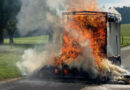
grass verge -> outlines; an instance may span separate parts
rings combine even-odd
[[[130,45],[130,24],[122,24],[121,27],[121,47],[124,47]]]

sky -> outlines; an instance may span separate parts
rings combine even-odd
[[[109,7],[113,7],[111,6],[117,7],[130,6],[130,0],[98,0],[99,5],[102,6]]]

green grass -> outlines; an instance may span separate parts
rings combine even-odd
[[[20,55],[9,53],[5,54],[5,53],[1,54],[0,55],[0,80],[4,80],[5,79],[19,77],[20,75],[20,73],[17,67],[16,68],[16,63],[19,59],[20,61]]]
[[[121,27],[121,34],[126,36],[130,36],[130,24],[122,24]]]
[[[48,36],[46,35],[42,36],[39,36],[33,37],[19,38],[14,38],[15,45],[16,44],[43,44],[47,42],[48,42]],[[5,39],[5,43],[9,43],[9,39]]]
[[[122,47],[130,45],[130,24],[122,24],[121,27],[121,45]],[[123,38],[123,42],[122,40]]]
[[[5,80],[6,79],[20,77],[20,75],[21,75],[19,70],[18,69],[16,65],[16,61],[17,62],[22,59],[21,58],[22,52],[25,50],[23,48],[19,48],[12,46],[4,45],[6,46],[1,45],[0,48],[0,80]]]

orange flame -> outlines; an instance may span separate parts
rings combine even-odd
[[[68,74],[68,70],[66,69],[64,69],[64,74]]]
[[[56,66],[63,63],[67,64],[76,60],[77,57],[82,55],[83,51],[85,47],[88,47],[88,43],[87,45],[86,42],[89,42],[89,48],[91,49],[93,56],[94,57],[98,67],[102,66],[101,65],[102,58],[106,57],[105,56],[105,49],[104,51],[106,44],[106,14],[100,13],[92,14],[94,13],[86,13],[82,12],[84,13],[80,13],[73,15],[69,15],[68,14],[66,23],[64,27],[65,29],[63,33],[63,44],[61,49],[61,53],[60,56],[55,58],[56,62],[55,64]],[[95,11],[100,10],[97,8],[97,4],[96,0],[87,0],[87,8],[85,7],[83,1],[85,0],[74,0],[76,1],[70,0],[68,5],[69,9],[68,11],[79,11],[84,10],[91,11]]]
[[[67,4],[68,8],[68,11],[99,11],[97,4],[98,6],[97,1],[98,0],[68,0],[68,6]]]

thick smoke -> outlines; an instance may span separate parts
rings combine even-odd
[[[83,46],[85,46],[83,51],[82,55],[75,59],[75,61],[70,63],[69,65],[71,69],[72,68],[75,67],[79,69],[79,71],[82,67],[83,70],[88,72],[88,74],[92,77],[90,78],[94,78],[95,79],[99,74],[98,69],[97,71],[95,59],[92,54],[92,52],[89,47],[89,43],[87,40],[84,44],[82,43]]]
[[[22,3],[21,9],[17,17],[18,22],[17,27],[21,35],[27,35],[30,33],[34,33],[43,35],[44,33],[52,32],[54,31],[55,36],[56,34],[56,38],[60,38],[60,35],[62,31],[62,23],[60,23],[60,18],[62,15],[62,11],[66,10],[65,9],[65,4],[64,6],[65,0],[55,0],[55,2],[52,0],[21,0],[21,5]],[[56,45],[55,43],[47,44],[48,45],[44,46],[44,50],[41,52],[37,52],[37,50],[35,49],[29,49],[25,51],[23,56],[22,57],[22,61],[17,63],[18,66],[22,72],[22,74],[30,74],[39,69],[45,65],[49,64],[49,60],[52,60],[52,56],[56,56],[58,49],[60,46],[60,41],[59,43],[57,39],[56,41]]]
[[[55,55],[57,55],[59,51],[60,45],[52,44],[49,45],[49,44],[45,46],[44,47],[43,49],[45,50],[39,51],[36,49],[31,49],[25,50],[23,55],[22,57],[22,61],[18,62],[17,65],[21,71],[22,73],[22,75],[26,75],[31,74],[36,71],[47,65],[50,65],[48,64],[53,63],[53,59]]]
[[[63,5],[61,3],[64,1],[62,0],[55,0],[55,2],[52,0],[21,0],[22,5],[21,8],[21,9],[17,17],[18,21],[17,27],[21,35],[26,35],[30,33],[34,33],[34,32],[38,34],[42,34],[46,32],[48,32],[52,30],[52,28],[57,28],[59,23],[56,23],[60,21],[58,21],[58,17],[61,13],[60,10],[62,10]]]
[[[38,53],[34,50],[33,49],[29,49],[25,51],[23,56],[22,57],[23,60],[22,61],[17,63],[18,66],[22,72],[23,75],[27,75],[29,73],[33,73],[34,71],[39,69],[45,65],[47,65],[49,60],[47,59],[51,59],[47,57],[50,57],[47,52]]]

